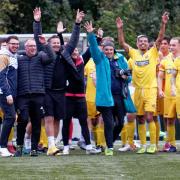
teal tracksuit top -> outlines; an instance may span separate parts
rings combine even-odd
[[[94,33],[89,33],[88,35],[88,39],[90,46],[91,55],[96,65],[96,106],[100,106],[109,107],[114,106],[114,102],[113,97],[111,91],[111,72],[109,60],[105,55],[99,48]],[[119,67],[119,68],[126,69],[128,68],[127,62],[123,55],[117,53],[116,52],[115,57],[117,60]],[[131,81],[131,77],[128,77],[127,82],[127,83]]]

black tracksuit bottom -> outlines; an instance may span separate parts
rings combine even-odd
[[[104,131],[106,142],[108,148],[113,148],[113,142],[118,138],[121,131],[123,127],[124,123],[124,117],[126,113],[124,105],[123,98],[121,95],[113,95],[114,102],[114,106],[111,107],[97,106],[97,110],[100,112],[101,112],[103,118],[104,124]]]
[[[44,104],[44,94],[26,94],[28,95],[23,95],[18,97],[17,100],[17,111],[18,115],[17,134],[17,145],[23,145],[24,141],[24,137],[26,129],[27,124],[30,119],[32,126],[31,145],[31,150],[37,150],[40,137],[41,125],[41,119],[43,118],[44,110],[43,106]]]
[[[87,145],[91,144],[90,140],[90,136],[87,121],[87,107],[85,97],[66,97],[66,117],[67,118],[63,119],[63,124],[62,133],[64,146],[68,145],[69,135],[69,131],[70,123],[73,117],[78,119],[81,127],[82,134],[85,140],[86,145]]]

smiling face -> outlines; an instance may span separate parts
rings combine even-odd
[[[51,38],[50,41],[49,41],[51,46],[54,51],[55,52],[59,52],[61,44],[60,43],[60,39],[56,37],[55,38]]]
[[[103,51],[106,56],[111,59],[112,57],[113,59],[114,53],[114,47],[110,46],[105,46],[104,48],[103,46]]]
[[[35,40],[31,39],[30,39],[28,40],[27,40],[25,44],[25,48],[26,54],[30,57],[34,56],[37,52],[37,48]]]
[[[174,38],[172,40],[171,38],[170,45],[170,50],[175,57],[177,54],[180,54],[180,43],[178,39]]]
[[[75,48],[71,56],[73,59],[77,59],[79,56],[79,52],[78,48]]]
[[[12,40],[11,38],[7,44],[7,47],[10,52],[14,54],[17,53],[17,52],[19,48],[19,40],[15,39],[12,38]]]
[[[142,37],[137,38],[137,43],[136,44],[139,50],[144,51],[142,52],[146,52],[148,50],[149,46],[149,42],[147,37],[146,36],[142,36]]]
[[[160,50],[163,54],[167,54],[169,51],[169,45],[168,41],[164,39],[164,41],[163,39],[160,45]]]

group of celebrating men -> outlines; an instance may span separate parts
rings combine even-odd
[[[68,42],[64,42],[62,34],[65,30],[61,21],[57,26],[57,35],[54,35],[47,40],[42,34],[41,17],[41,12],[40,8],[35,8],[33,12],[34,18],[33,26],[34,38],[26,40],[24,45],[25,49],[24,53],[18,54],[19,40],[16,36],[9,36],[6,40],[6,48],[1,42],[0,59],[0,106],[3,113],[3,117],[2,128],[0,138],[0,155],[6,157],[11,156],[22,157],[22,153],[27,126],[31,122],[31,147],[30,156],[38,156],[38,146],[40,139],[42,121],[44,122],[48,143],[47,155],[68,155],[70,151],[69,137],[72,118],[77,118],[80,124],[85,146],[86,154],[97,154],[104,150],[105,155],[112,156],[114,151],[113,144],[123,129],[127,128],[127,137],[128,143],[118,150],[120,151],[135,150],[134,140],[135,118],[138,123],[138,132],[141,146],[137,151],[138,154],[146,153],[155,153],[158,149],[158,145],[160,128],[158,116],[163,116],[167,130],[167,137],[164,149],[170,152],[176,152],[175,135],[175,124],[176,116],[180,120],[180,86],[179,82],[180,74],[180,37],[175,37],[171,39],[164,36],[165,32],[165,28],[169,18],[166,11],[162,16],[161,26],[157,40],[150,46],[147,35],[141,35],[137,37],[137,49],[133,48],[125,42],[123,30],[123,22],[119,16],[116,20],[116,24],[118,32],[118,39],[119,43],[128,54],[130,58],[127,62],[125,57],[116,51],[114,44],[114,39],[110,37],[103,37],[103,33],[102,29],[98,29],[97,35],[94,34],[94,28],[91,22],[87,22],[83,25],[88,34],[88,38],[89,46],[84,54],[80,56],[77,46],[79,40],[80,30],[80,25],[85,15],[83,11],[77,10],[76,18],[71,37]],[[17,144],[15,153],[10,153],[7,147],[9,135],[17,118]],[[64,146],[62,152],[57,148],[55,140],[59,131],[59,121],[63,119],[62,136]],[[96,127],[100,127],[94,135],[96,147],[92,146],[89,131]],[[150,144],[147,148],[146,141],[146,120],[148,124],[150,135]],[[128,85],[131,81],[135,89],[133,94],[131,95]],[[126,115],[128,124],[124,127],[124,121]]]

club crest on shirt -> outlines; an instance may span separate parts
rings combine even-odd
[[[149,60],[144,60],[142,61],[135,61],[135,65],[140,66],[145,66],[149,64]]]

